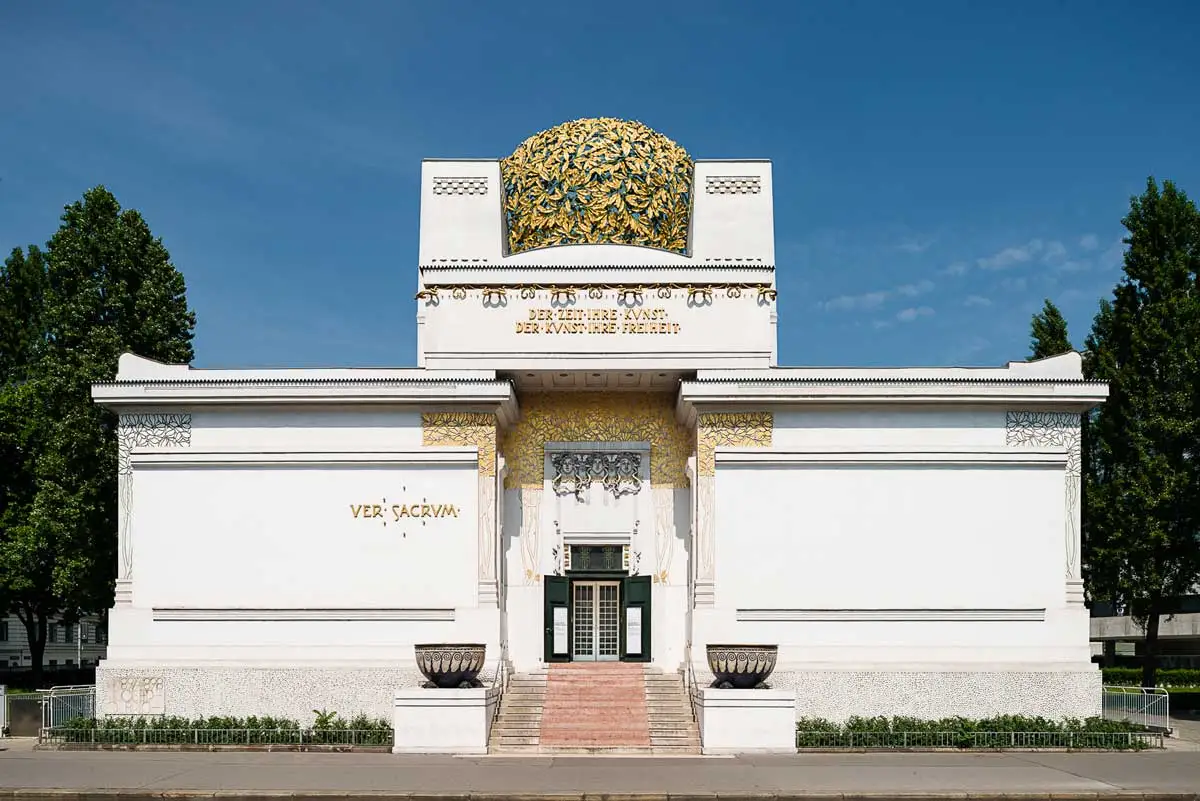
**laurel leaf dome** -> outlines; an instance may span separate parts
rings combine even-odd
[[[508,157],[501,160],[504,212],[510,254],[554,245],[614,243],[647,246],[683,254],[687,252],[694,164],[685,150],[669,138],[639,122],[608,118],[588,118],[567,122],[529,137]]]

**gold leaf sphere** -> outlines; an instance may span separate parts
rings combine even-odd
[[[687,152],[674,141],[639,122],[608,118],[587,118],[564,123],[525,139],[509,157],[501,160],[505,221],[510,254],[554,245],[615,243],[653,247],[683,254],[687,252],[694,165]]]

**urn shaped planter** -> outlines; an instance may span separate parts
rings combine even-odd
[[[478,675],[484,664],[486,648],[485,644],[466,644],[448,643],[446,644],[418,644],[414,646],[417,665],[421,672],[433,686],[440,688],[479,687]]]
[[[742,689],[755,688],[762,685],[775,668],[778,654],[778,645],[765,645],[709,644],[707,648],[708,665],[715,677],[714,687]]]

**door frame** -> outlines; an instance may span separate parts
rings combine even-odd
[[[588,578],[570,575],[569,617],[570,661],[591,662],[612,662],[621,661],[624,651],[622,623],[624,581],[618,576],[609,574],[602,577]],[[576,623],[580,622],[576,616],[576,589],[582,586],[589,586],[593,588],[592,608],[592,654],[590,658],[576,656]],[[617,613],[616,627],[617,651],[611,655],[601,656],[599,652],[600,646],[600,618],[601,586],[614,587],[616,591]]]

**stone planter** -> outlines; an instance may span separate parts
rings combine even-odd
[[[760,687],[775,668],[778,654],[778,645],[737,645],[711,644],[707,647],[708,666],[716,678],[712,687],[742,689]]]
[[[484,664],[486,648],[485,644],[451,644],[419,644],[414,646],[417,666],[432,686],[439,688],[460,688],[479,687],[478,675]]]

